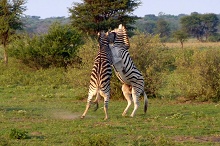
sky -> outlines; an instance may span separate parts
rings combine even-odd
[[[207,13],[211,13],[220,14],[220,0],[141,0],[142,2],[141,6],[140,6],[135,10],[133,14],[142,17],[145,15],[149,14],[153,14],[157,15],[161,12],[165,13],[166,14],[176,15],[183,14],[189,14],[193,12],[197,12],[202,14]],[[73,2],[83,2],[80,0],[27,0],[27,2],[25,5],[27,9],[24,13],[25,15],[36,16],[40,16],[42,19],[52,17],[62,17],[62,16],[66,17],[70,16],[68,9],[69,8],[73,6]]]

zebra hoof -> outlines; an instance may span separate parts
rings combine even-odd
[[[135,117],[133,116],[135,115],[130,115],[131,118]]]

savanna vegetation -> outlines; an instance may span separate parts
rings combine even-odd
[[[147,15],[131,26],[139,26],[130,38],[130,45],[129,52],[136,66],[142,73],[145,79],[145,89],[149,98],[149,107],[147,115],[143,115],[142,102],[135,118],[122,117],[121,114],[126,105],[121,90],[121,84],[114,73],[111,82],[111,96],[109,108],[110,121],[103,121],[104,115],[102,105],[95,114],[91,109],[84,120],[79,120],[86,103],[90,75],[94,59],[98,50],[97,41],[94,33],[102,28],[106,30],[110,23],[103,23],[99,28],[91,30],[91,34],[86,33],[77,26],[73,27],[74,22],[61,17],[56,24],[53,18],[46,19],[46,24],[38,16],[26,16],[24,30],[30,30],[25,33],[19,29],[14,29],[8,24],[1,28],[1,36],[4,36],[4,28],[10,28],[11,32],[6,46],[0,45],[0,112],[0,145],[89,145],[93,146],[114,145],[182,145],[218,145],[220,141],[219,103],[220,99],[220,44],[218,40],[218,15],[204,15],[193,12],[190,16],[180,15],[176,17],[160,13],[158,17],[154,15]],[[199,36],[179,26],[180,22],[184,22],[192,17],[200,22],[194,27],[202,28]],[[138,0],[132,7],[121,6],[130,9],[123,11],[125,16],[140,4]],[[7,65],[3,63],[6,48],[7,49],[8,61]],[[111,14],[115,19],[121,15]],[[102,20],[104,15],[99,15],[98,19]],[[176,21],[172,24],[168,19]],[[176,38],[180,43],[176,42],[172,37]],[[89,6],[79,4],[75,6]],[[131,16],[131,23],[135,20]],[[33,19],[37,23],[30,23]],[[119,23],[116,19],[114,25]],[[23,19],[11,19],[13,20],[24,20]],[[74,12],[74,7],[70,10]],[[110,18],[105,22],[110,22]],[[19,23],[19,28],[23,25]],[[4,13],[0,13],[2,17]]]
[[[103,122],[104,115],[102,105],[96,113],[90,110],[86,119],[80,121],[80,117],[85,106],[92,63],[97,51],[97,41],[90,38],[84,40],[85,44],[80,46],[77,52],[78,57],[81,58],[81,63],[76,66],[68,65],[67,68],[52,66],[46,69],[33,67],[25,65],[21,60],[10,56],[8,67],[1,63],[0,77],[1,111],[1,145],[110,145],[214,145],[219,143],[219,100],[219,43],[186,43],[184,50],[179,43],[161,43],[159,35],[153,36],[147,36],[141,33],[138,33],[130,39],[131,44],[130,53],[136,65],[142,72],[145,78],[146,90],[149,98],[149,109],[147,115],[143,115],[143,104],[142,102],[135,118],[122,117],[121,114],[126,105],[121,92],[121,84],[115,76],[112,77],[111,86],[112,90],[109,108],[110,120]]]

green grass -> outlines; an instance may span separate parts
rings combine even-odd
[[[175,100],[155,99],[149,99],[149,109],[147,115],[143,115],[143,99],[135,117],[134,118],[126,117],[122,117],[121,114],[126,105],[126,101],[110,101],[109,106],[109,111],[110,119],[104,122],[103,102],[100,107],[95,113],[91,108],[85,118],[81,121],[80,117],[84,110],[86,104],[86,100],[80,100],[83,92],[87,93],[88,91],[84,89],[73,89],[64,85],[59,87],[47,86],[1,86],[0,89],[0,145],[14,145],[18,146],[29,145],[37,146],[40,145],[44,146],[49,145],[114,145],[118,146],[137,145],[205,145],[220,145],[220,103],[181,103]],[[13,129],[23,132],[27,132],[27,136],[23,139],[16,139],[9,137]],[[134,108],[132,107],[129,112]]]
[[[179,72],[170,72],[166,74],[165,83],[160,86],[160,92],[163,92],[165,96],[161,99],[149,99],[149,109],[146,115],[143,114],[143,99],[135,117],[131,119],[129,116],[121,117],[122,112],[126,106],[126,100],[110,100],[109,107],[109,113],[110,119],[104,122],[103,102],[100,103],[100,108],[95,112],[91,108],[85,118],[81,121],[80,117],[85,108],[90,74],[93,56],[91,56],[90,50],[85,49],[86,53],[81,52],[81,56],[84,55],[83,61],[85,65],[79,69],[77,68],[68,68],[67,72],[60,68],[52,68],[45,70],[34,70],[29,68],[13,58],[9,58],[9,66],[0,63],[0,145],[31,146],[46,146],[50,145],[57,146],[67,146],[71,145],[76,146],[80,145],[85,146],[103,146],[107,145],[114,146],[142,146],[146,145],[155,146],[167,145],[194,146],[201,145],[205,146],[216,145],[220,145],[220,102],[215,103],[210,100],[203,100],[208,102],[196,102],[202,100],[190,101],[184,94],[195,91],[200,93],[200,90],[195,90],[196,83],[201,84],[200,78],[190,78],[197,75],[194,67],[192,72],[188,72],[184,70],[186,68],[180,68]],[[112,90],[113,98],[121,96],[121,84],[113,77],[112,89],[117,85],[117,90]],[[181,59],[176,61],[182,66]],[[160,74],[155,74],[155,77],[161,77]],[[178,81],[183,82],[186,84],[178,84]],[[132,106],[128,114],[132,113]],[[185,79],[185,74],[190,76]],[[206,86],[202,86],[203,92]],[[176,95],[174,99],[172,93]],[[208,85],[206,81],[204,85]]]

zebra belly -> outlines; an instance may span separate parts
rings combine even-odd
[[[130,80],[127,79],[126,74],[124,74],[123,68],[121,64],[119,63],[120,64],[115,64],[113,67],[116,75],[121,82],[126,84],[130,84],[129,85],[131,84],[130,81]]]
[[[125,75],[121,74],[120,72],[116,72],[116,75],[121,82],[129,85],[131,84],[129,80],[126,79]]]

